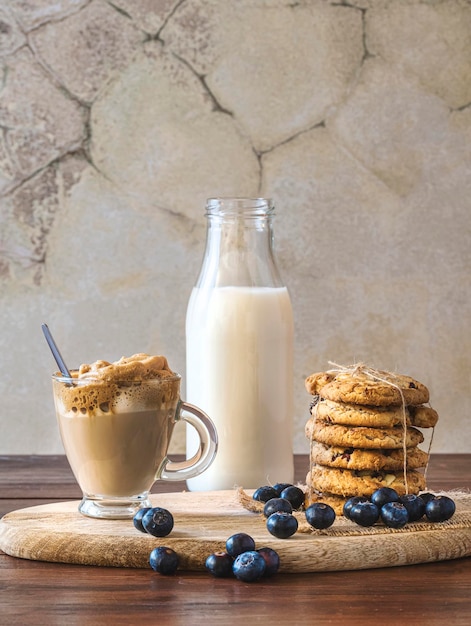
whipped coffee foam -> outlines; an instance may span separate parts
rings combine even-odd
[[[123,357],[118,361],[110,363],[101,359],[90,365],[86,364],[81,365],[76,375],[79,379],[91,377],[109,381],[133,381],[174,376],[174,374],[170,369],[166,357],[162,356],[150,356],[144,353],[139,353],[129,357]]]
[[[71,372],[74,385],[62,385],[56,389],[56,401],[59,405],[61,414],[72,414],[92,415],[144,410],[169,403],[173,404],[178,397],[180,377],[171,370],[165,356],[152,356],[142,353],[123,358],[115,362],[99,360],[91,364],[82,364],[79,369]],[[143,384],[154,380],[159,381],[159,385]]]

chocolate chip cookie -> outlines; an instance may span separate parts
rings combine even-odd
[[[401,449],[373,449],[369,450],[326,445],[321,443],[314,443],[311,448],[311,461],[322,466],[345,469],[379,471],[383,470],[394,471],[403,471],[404,465],[404,451]],[[406,465],[407,469],[414,469],[425,467],[428,461],[428,454],[416,447],[406,449]]]
[[[389,429],[382,429],[363,427],[346,426],[335,424],[328,424],[312,417],[306,424],[305,430],[307,438],[312,440],[332,446],[349,447],[364,449],[402,449],[404,445],[408,448],[414,447],[423,442],[424,438],[421,432],[413,427],[408,427],[404,432],[404,428],[400,425]]]
[[[349,370],[343,371],[322,372],[313,374],[306,379],[305,384],[306,388],[309,393],[331,401],[363,405],[378,406],[420,405],[429,402],[429,391],[425,385],[408,376],[394,374],[387,372],[378,372],[362,366],[356,366]]]
[[[390,407],[376,407],[336,402],[328,400],[320,400],[312,405],[311,412],[318,419],[327,423],[354,426],[360,426],[380,428],[392,428],[398,425],[403,425],[405,420],[406,424],[423,428],[427,428],[435,426],[438,420],[438,413],[431,408],[423,406],[411,407],[394,406]]]
[[[418,406],[410,406],[409,409],[411,425],[420,428],[433,428],[437,424],[439,417],[437,412],[433,408],[425,406],[420,405]]]
[[[307,485],[320,492],[325,492],[343,496],[364,496],[369,497],[373,492],[382,487],[389,487],[393,489],[400,495],[407,493],[417,494],[426,487],[425,479],[422,474],[414,470],[406,471],[407,485],[407,490],[403,472],[360,470],[336,469],[318,465],[314,465],[309,472],[306,479]]]
[[[401,407],[374,407],[336,402],[328,400],[320,400],[317,404],[312,407],[311,412],[314,415],[320,420],[328,423],[355,426],[360,426],[382,428],[391,428],[399,424],[403,424],[405,417],[407,425],[410,425],[410,415],[408,410]]]

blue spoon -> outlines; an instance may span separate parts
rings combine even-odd
[[[47,325],[48,324],[42,324],[42,328],[44,335],[58,366],[60,371],[64,377],[72,378],[70,372],[63,359],[57,346]]]

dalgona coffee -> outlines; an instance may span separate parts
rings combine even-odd
[[[57,416],[62,439],[68,459],[77,480],[85,495],[113,498],[136,496],[149,490],[159,473],[159,467],[165,458],[175,422],[175,417],[179,400],[180,376],[171,370],[165,357],[136,354],[112,363],[100,360],[90,365],[86,364],[72,372],[72,380],[68,384],[54,379],[54,395]]]

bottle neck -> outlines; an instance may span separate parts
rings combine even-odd
[[[264,198],[251,199],[208,199],[206,216],[208,221],[206,247],[203,263],[197,286],[216,287],[234,286],[247,287],[283,287],[273,252],[273,230],[272,223],[274,212],[273,202]]]

